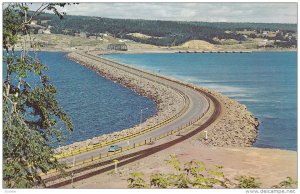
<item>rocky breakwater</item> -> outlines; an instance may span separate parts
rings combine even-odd
[[[216,146],[225,147],[245,147],[252,146],[255,141],[257,136],[259,123],[257,119],[248,111],[246,106],[242,104],[219,93],[209,89],[200,87],[202,90],[213,95],[213,96],[217,98],[221,105],[222,109],[221,115],[217,121],[207,129],[208,138],[206,140],[203,131],[199,139],[202,145]]]
[[[152,99],[156,102],[157,109],[157,113],[148,119],[140,126],[138,125],[132,128],[124,129],[110,134],[106,134],[84,141],[78,142],[65,146],[61,147],[60,150],[66,152],[107,141],[121,138],[128,135],[140,132],[140,130],[160,123],[174,116],[182,110],[184,106],[184,99],[178,92],[171,88],[161,84],[140,77],[111,66],[102,63],[94,60],[87,57],[84,57],[76,53],[69,53],[67,57],[97,72],[102,76],[126,87],[131,89],[141,95],[146,96]]]

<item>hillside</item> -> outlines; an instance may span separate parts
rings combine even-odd
[[[297,44],[296,37],[291,35],[296,34],[297,24],[283,24],[243,23],[225,23],[219,22],[215,23],[203,22],[185,22],[169,21],[151,20],[129,19],[114,19],[98,17],[76,16],[65,16],[63,20],[61,20],[52,14],[47,14],[45,13],[37,17],[38,25],[46,26],[52,26],[51,33],[58,34],[65,34],[74,36],[78,33],[83,32],[87,34],[87,36],[101,36],[105,33],[117,38],[133,40],[132,41],[160,46],[177,46],[191,40],[201,40],[206,41],[211,44],[221,44],[221,41],[215,41],[218,40],[227,40],[227,39],[239,42],[247,41],[248,38],[264,38],[270,40],[280,40],[280,47],[290,47]],[[271,32],[277,36],[269,36],[267,32]],[[243,34],[244,31],[253,32],[249,34]]]
[[[212,44],[209,43],[205,41],[199,40],[191,40],[186,42],[181,45],[180,45],[175,48],[182,49],[187,49],[204,50],[216,50],[216,47]]]

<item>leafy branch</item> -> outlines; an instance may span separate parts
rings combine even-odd
[[[6,68],[4,69],[5,77],[3,84],[3,177],[4,187],[9,188],[27,188],[44,183],[39,174],[42,172],[46,173],[49,169],[57,169],[62,170],[64,166],[53,157],[54,153],[53,149],[55,144],[60,144],[63,138],[61,129],[72,131],[73,127],[71,120],[59,105],[56,99],[56,90],[46,73],[48,69],[45,64],[40,63],[36,46],[26,44],[32,42],[29,31],[30,27],[30,23],[34,17],[40,14],[45,10],[51,10],[57,15],[61,17],[65,13],[59,13],[56,6],[63,6],[67,3],[44,3],[28,18],[28,5],[25,3],[10,3],[3,11],[3,47],[5,51],[3,58]],[[20,52],[15,52],[15,47],[17,43],[22,43],[22,48]],[[23,36],[23,42],[20,41],[20,36]]]

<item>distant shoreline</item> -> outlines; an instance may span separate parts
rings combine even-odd
[[[172,53],[181,51],[184,52],[188,51],[192,52],[196,51],[199,52],[206,51],[208,52],[213,51],[213,52],[217,51],[221,52],[232,51],[238,52],[242,51],[251,52],[297,52],[298,48],[291,47],[287,48],[283,47],[271,48],[265,47],[261,47],[260,44],[265,43],[265,40],[261,39],[256,40],[252,39],[247,42],[237,43],[239,42],[232,42],[232,44],[221,44],[211,43],[207,41],[199,39],[193,39],[185,42],[176,46],[158,46],[153,44],[138,42],[128,39],[123,39],[114,37],[109,34],[101,39],[92,39],[88,37],[83,37],[60,34],[30,34],[31,38],[33,38],[36,43],[40,44],[39,50],[46,51],[63,51],[61,52],[87,51],[100,50],[106,52],[109,45],[116,44],[123,44],[127,46],[128,51],[123,52],[126,53]],[[19,51],[22,47],[21,43],[14,48]],[[23,36],[20,36],[21,41],[22,40]]]
[[[298,52],[298,49],[272,49],[268,50],[268,49],[261,50],[261,49],[241,50],[231,50],[232,52],[228,52],[229,50],[210,50],[204,51],[206,50],[186,49],[173,49],[158,48],[154,49],[136,49],[125,51],[104,50],[98,50],[101,51],[103,55],[104,54],[132,54],[153,53],[176,53],[183,52],[180,54],[185,54],[183,53],[189,54],[237,54],[241,52],[245,52],[240,54],[245,54],[255,52]],[[86,51],[90,51],[88,50],[81,49],[75,50],[68,48],[42,48],[37,51],[50,52],[63,52]],[[15,49],[17,51],[21,51],[20,47]],[[189,51],[191,53],[186,53]],[[214,52],[210,53],[210,51]],[[224,53],[227,51],[228,53]],[[219,51],[220,53],[217,52]]]
[[[225,53],[225,51],[221,52],[223,53],[219,53],[216,51],[214,51],[211,53],[208,51],[203,52],[201,51],[194,52],[194,49],[193,51],[189,51],[189,53],[181,50],[183,52],[179,53],[179,50],[174,51],[162,50],[139,50],[141,51],[135,50],[131,50],[133,51],[102,51],[103,56],[104,55],[117,54],[137,54],[158,53],[156,54],[163,53],[169,53],[188,54],[208,54],[206,55],[213,54],[247,54],[251,53],[270,52],[297,52],[297,50],[256,50],[248,52],[244,52],[242,53],[238,51]]]

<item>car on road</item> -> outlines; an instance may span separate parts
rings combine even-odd
[[[113,152],[118,151],[122,149],[123,148],[117,145],[111,145],[108,150],[108,152]]]

